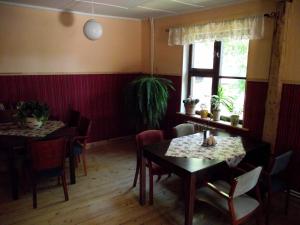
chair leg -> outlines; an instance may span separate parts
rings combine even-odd
[[[32,187],[33,201],[33,208],[37,208],[37,186],[35,178],[34,177],[32,183]]]
[[[271,194],[270,191],[267,195],[266,211],[266,220],[265,224],[268,225],[269,225],[270,214],[270,210],[271,206],[270,208],[271,204]]]
[[[67,185],[66,180],[64,172],[62,176],[61,176],[63,187],[65,199],[65,201],[68,201],[69,199]]]
[[[149,169],[149,204],[152,205],[153,203],[153,176],[152,171],[150,166]]]
[[[87,169],[86,156],[85,152],[83,152],[82,155],[82,159],[83,163],[84,171],[85,176],[87,176]]]
[[[134,178],[133,187],[136,187],[138,177],[140,168],[139,162],[137,159],[136,165],[136,169]]]
[[[287,189],[286,197],[285,208],[285,215],[288,215],[289,202],[290,194],[290,189]]]

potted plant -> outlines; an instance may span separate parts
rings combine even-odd
[[[233,114],[230,116],[230,119],[231,125],[236,127],[239,123],[239,116],[241,112],[241,110],[232,109],[232,111],[229,111]]]
[[[213,116],[213,120],[216,121],[220,120],[220,106],[223,105],[230,111],[234,110],[233,109],[233,101],[232,97],[226,96],[224,95],[224,91],[222,87],[221,86],[218,90],[217,95],[212,95],[211,102],[212,112]]]
[[[17,110],[17,117],[21,124],[33,129],[36,128],[40,128],[48,119],[49,113],[49,109],[47,105],[36,101],[29,101],[25,102],[22,102],[18,105]]]
[[[199,99],[192,99],[192,97],[188,97],[188,98],[183,100],[184,105],[186,114],[190,115],[194,114],[195,110],[195,107],[196,105],[199,101]]]
[[[158,128],[160,126],[160,122],[166,113],[168,101],[169,94],[169,90],[175,90],[174,86],[170,80],[151,75],[145,75],[137,78],[131,82],[127,88],[126,95],[126,104],[128,112],[131,118],[134,122],[138,130],[145,129],[145,128],[150,129]]]

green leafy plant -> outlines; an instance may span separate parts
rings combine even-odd
[[[49,108],[46,104],[37,102],[38,101],[28,101],[26,102],[20,102],[17,107],[17,117],[20,121],[24,122],[27,116],[28,117],[33,117],[37,119],[38,121],[42,121],[43,123],[48,120],[49,114]]]
[[[184,105],[197,105],[195,104],[199,103],[199,99],[193,99],[190,97],[188,98],[183,100]]]
[[[233,98],[229,96],[225,96],[224,91],[222,87],[219,87],[217,94],[218,95],[212,95],[211,100],[212,111],[216,111],[220,110],[220,106],[223,105],[227,108],[229,112],[232,112],[233,110]]]
[[[153,76],[145,76],[139,77],[131,82],[127,89],[126,94],[126,103],[128,111],[130,116],[134,121],[138,129],[145,128],[151,129],[159,127],[159,123],[163,118],[166,112],[169,94],[169,90],[175,90],[174,86],[170,80]]]

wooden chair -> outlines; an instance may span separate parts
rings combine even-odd
[[[140,169],[140,159],[141,155],[142,147],[148,145],[158,143],[164,140],[163,133],[161,130],[146,130],[136,135],[137,152],[137,156],[136,169],[133,185],[134,188],[136,186],[139,173]],[[146,165],[149,169],[149,200],[150,204],[153,204],[153,176],[157,175],[158,176],[157,181],[158,182],[163,174],[169,174],[170,177],[170,173],[166,171],[162,168],[156,164],[151,162],[152,161],[147,160]]]
[[[78,129],[78,133],[79,135],[74,137],[71,141],[71,148],[70,148],[76,159],[80,162],[80,155],[82,155],[82,159],[83,163],[84,171],[85,176],[87,176],[87,164],[86,159],[87,143],[87,139],[88,139],[91,127],[91,120],[85,117],[81,117],[79,122]]]
[[[173,128],[173,132],[175,137],[179,137],[189,135],[196,133],[195,132],[194,124],[187,123],[183,123],[178,125]]]
[[[69,200],[64,168],[66,153],[66,142],[64,138],[60,138],[58,139],[47,140],[35,141],[29,142],[29,150],[31,157],[30,168],[31,166],[31,176],[33,192],[33,208],[37,208],[37,181],[39,177],[52,177],[56,176],[61,178],[63,186],[65,201]]]
[[[73,110],[71,109],[69,113],[69,119],[67,123],[68,126],[71,127],[75,127],[77,128],[79,124],[80,120],[80,117],[81,115],[79,111]]]
[[[258,212],[260,205],[260,193],[257,184],[262,168],[263,167],[257,167],[248,172],[243,171],[244,174],[233,179],[233,180],[230,184],[224,181],[220,180],[212,183],[206,182],[204,187],[200,188],[197,192],[196,197],[197,200],[205,202],[213,206],[226,214],[230,217],[232,225],[237,225],[246,221],[253,213]],[[257,199],[255,199],[246,194],[246,193],[255,188],[256,190]]]
[[[272,197],[273,194],[277,192],[286,192],[285,211],[286,215],[288,211],[288,210],[290,191],[289,183],[284,173],[288,167],[292,155],[292,151],[288,151],[276,157],[272,158],[270,165],[271,166],[267,169],[268,170],[263,172],[263,179],[262,183],[263,187],[267,192],[266,211],[266,224],[268,225],[269,223],[269,217],[271,205]]]

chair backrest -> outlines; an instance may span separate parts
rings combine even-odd
[[[78,128],[78,132],[80,136],[88,136],[91,128],[91,120],[85,117],[81,117],[79,123]]]
[[[32,169],[36,172],[45,170],[49,169],[60,168],[64,168],[64,163],[66,155],[66,142],[64,138],[57,138],[59,139],[45,140],[35,141],[29,142],[29,150],[31,155],[32,165]]]
[[[189,135],[196,133],[195,132],[194,124],[186,123],[182,123],[184,124],[180,124],[174,127],[173,130],[175,137],[179,137]]]
[[[270,171],[270,175],[275,175],[283,171],[287,168],[291,158],[292,153],[293,153],[292,151],[288,151],[288,152],[282,154],[274,158],[272,166]]]
[[[234,179],[235,185],[232,186],[232,189],[230,193],[233,197],[237,197],[246,193],[255,187],[257,183],[262,170],[262,167],[260,166],[258,167],[257,167],[248,172],[247,172],[240,176]]]
[[[69,117],[68,126],[71,127],[78,127],[80,119],[80,112],[75,110],[70,110]]]
[[[152,144],[158,143],[164,140],[163,132],[160,130],[146,130],[136,135],[136,142],[138,149],[139,149],[144,146]]]

